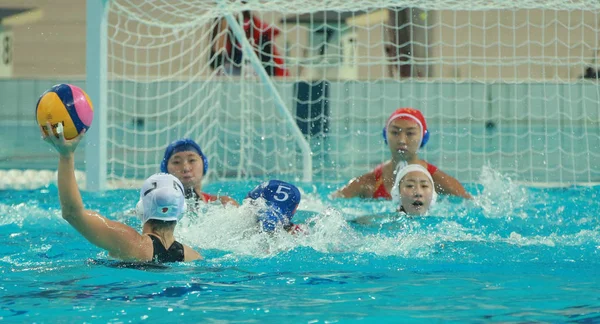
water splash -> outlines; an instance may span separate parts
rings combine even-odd
[[[518,186],[508,178],[489,168],[482,175],[483,190],[474,202],[445,197],[432,209],[431,216],[412,219],[398,216],[390,202],[355,199],[330,200],[316,192],[305,193],[299,211],[293,221],[307,227],[305,234],[293,235],[281,230],[271,235],[260,231],[256,215],[262,206],[245,204],[238,208],[216,204],[203,204],[195,211],[190,211],[175,229],[177,239],[208,254],[218,254],[218,258],[257,260],[320,256],[332,259],[384,257],[393,256],[423,260],[437,260],[442,259],[467,261],[504,259],[519,260],[535,258],[544,248],[545,257],[566,259],[572,254],[580,259],[600,252],[600,222],[597,217],[598,205],[589,198],[598,192],[598,188],[537,189]],[[3,193],[4,200],[10,202],[0,204],[0,229],[10,243],[29,242],[30,247],[22,251],[10,251],[10,258],[24,261],[39,258],[53,258],[64,255],[89,257],[102,251],[90,244],[80,244],[86,241],[61,218],[55,187],[28,192],[26,203],[23,199],[23,191],[7,191]],[[128,212],[133,206],[131,201],[137,197],[137,191],[93,195],[84,192],[84,199],[90,209],[99,210],[107,217],[121,221],[141,231],[139,220]],[[371,217],[371,221],[362,224],[356,220],[362,217]],[[79,242],[74,246],[65,243]]]
[[[526,205],[529,200],[529,194],[525,187],[520,186],[513,182],[512,179],[491,168],[490,166],[484,165],[482,169],[479,181],[483,187],[483,191],[479,192],[474,201],[476,205],[482,208],[485,216],[490,218],[513,217],[527,218],[527,214],[517,212]]]

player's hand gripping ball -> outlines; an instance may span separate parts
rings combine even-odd
[[[36,108],[37,122],[42,128],[46,136],[50,135],[45,122],[49,121],[52,127],[52,132],[58,137],[57,127],[61,124],[65,139],[69,140],[75,138],[83,129],[87,130],[91,125],[94,113],[92,103],[87,94],[80,88],[76,86],[68,84],[58,84],[43,93],[38,100]]]

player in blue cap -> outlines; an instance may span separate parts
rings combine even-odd
[[[292,219],[295,214],[301,198],[300,190],[292,184],[278,180],[269,180],[257,186],[248,193],[247,198],[253,201],[263,198],[268,209],[260,212],[258,220],[262,230],[266,232],[274,232],[276,228],[280,227],[293,234],[304,231],[300,226],[293,223]]]
[[[202,180],[208,169],[208,160],[197,143],[193,140],[188,138],[184,138],[175,141],[168,145],[165,151],[160,168],[161,172],[168,173],[174,175],[183,183],[185,191],[185,196],[187,199],[192,198],[206,203],[210,202],[219,201],[224,205],[229,204],[240,206],[234,199],[228,196],[218,196],[202,192]]]

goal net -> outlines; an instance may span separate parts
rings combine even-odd
[[[479,1],[343,0],[327,1],[305,0],[155,0],[109,0],[106,21],[107,68],[107,171],[109,180],[141,179],[157,171],[166,145],[184,136],[197,140],[209,160],[209,179],[263,179],[274,177],[297,181],[344,181],[374,168],[391,156],[381,134],[386,118],[398,107],[412,107],[423,111],[432,137],[420,156],[465,183],[477,182],[484,164],[518,181],[566,185],[600,181],[600,92],[598,87],[600,3],[593,1]]]

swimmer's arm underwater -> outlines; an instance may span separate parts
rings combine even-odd
[[[57,180],[62,216],[69,223],[91,243],[103,249],[107,250],[110,254],[123,259],[151,259],[153,251],[145,247],[152,246],[147,244],[142,244],[144,237],[132,228],[124,224],[107,219],[94,211],[85,210],[74,172],[74,151],[83,137],[83,132],[73,140],[66,140],[61,132],[58,138],[51,136],[44,137],[45,141],[49,142],[59,153],[58,175]]]

